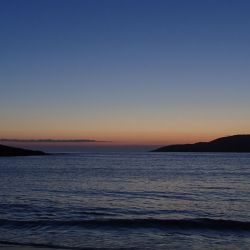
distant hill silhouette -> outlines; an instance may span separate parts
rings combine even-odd
[[[186,144],[172,145],[161,147],[157,149],[152,151],[153,152],[250,152],[250,135],[234,135],[232,136],[224,137],[213,140],[209,142],[200,142],[192,144]]]
[[[7,156],[29,156],[44,155],[48,155],[48,154],[41,151],[36,151],[25,149],[13,147],[8,146],[0,145],[0,157]]]

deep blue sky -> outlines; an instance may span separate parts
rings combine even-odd
[[[230,0],[189,1],[129,0],[66,0],[0,0],[0,112],[1,118],[0,137],[33,138],[53,137],[60,138],[84,138],[103,139],[124,142],[164,142],[179,140],[193,140],[237,133],[250,133],[250,45],[250,1]]]

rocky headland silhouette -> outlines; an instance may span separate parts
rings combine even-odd
[[[48,155],[48,154],[42,151],[31,150],[27,149],[20,148],[7,146],[3,145],[0,145],[0,157],[20,156],[37,156]]]
[[[218,138],[209,142],[200,142],[192,144],[183,144],[171,145],[158,148],[152,151],[153,152],[228,152],[243,153],[250,152],[250,134],[245,134],[247,135],[236,135]]]

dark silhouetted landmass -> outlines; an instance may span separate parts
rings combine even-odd
[[[45,155],[49,155],[46,153],[41,151],[37,151],[25,149],[13,147],[8,146],[0,145],[0,157],[2,157],[9,156],[7,157],[14,156],[34,156]]]
[[[235,153],[240,152],[238,153],[245,152],[250,152],[250,135],[234,135],[232,136],[224,137],[213,140],[209,142],[200,142],[192,144],[187,144],[171,145],[162,147],[152,151],[153,152],[237,152]]]

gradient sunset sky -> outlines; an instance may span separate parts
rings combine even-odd
[[[71,139],[82,138],[113,141],[117,143],[134,144],[163,144],[207,140],[226,135],[250,133],[250,1],[236,0],[150,0],[15,0],[0,0],[0,7],[0,138],[48,138]]]

